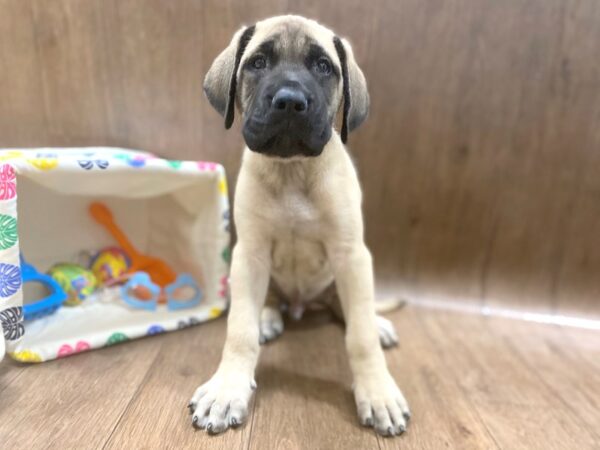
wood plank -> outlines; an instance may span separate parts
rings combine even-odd
[[[399,447],[437,450],[443,448],[478,449],[499,448],[479,416],[468,394],[461,389],[458,379],[462,374],[456,371],[454,366],[448,365],[440,355],[437,343],[433,341],[422,326],[414,306],[408,306],[400,310],[385,316],[394,322],[400,341],[399,348],[388,350],[386,354],[390,370],[409,402],[412,414],[411,422],[406,433],[398,440],[380,438],[380,448],[385,449],[395,449]]]
[[[600,332],[597,330],[580,329],[572,327],[561,327],[561,342],[564,341],[569,344],[569,345],[578,356],[600,372]]]
[[[106,67],[103,49],[104,34],[99,21],[98,2],[80,2],[72,0],[57,0],[50,9],[43,0],[30,0],[32,21],[34,26],[36,51],[35,58],[43,89],[43,96],[34,100],[36,108],[43,110],[48,129],[48,135],[46,140],[37,139],[37,146],[68,145],[83,145],[95,142],[102,144],[109,132],[107,120],[107,105],[110,100],[105,74]]]
[[[446,362],[461,374],[459,381],[461,388],[468,393],[477,411],[498,444],[503,448],[526,448],[530,449],[564,448],[595,449],[600,443],[593,432],[578,418],[574,416],[545,384],[537,373],[526,366],[500,336],[492,331],[483,317],[421,310],[419,314],[423,325],[436,342]]]
[[[22,373],[2,394],[0,405],[0,440],[3,448],[11,449],[66,448],[99,448],[114,427],[142,382],[161,347],[161,338],[150,338],[59,360],[25,367]]]
[[[515,320],[511,321],[500,319],[490,319],[488,322],[491,330],[495,333],[530,371],[537,373],[543,384],[547,386],[556,398],[561,400],[562,406],[570,410],[570,415],[583,421],[594,434],[596,439],[600,439],[597,430],[597,426],[600,422],[600,371],[579,355],[577,350],[579,345],[565,339],[564,334],[559,327]]]
[[[358,425],[350,386],[351,377],[344,349],[342,325],[331,323],[327,313],[310,314],[304,322],[289,324],[282,338],[265,348],[257,371],[258,390],[250,423],[216,438],[192,429],[185,405],[196,386],[212,374],[218,363],[225,334],[225,323],[223,319],[186,330],[34,366],[20,366],[5,360],[0,367],[0,381],[9,375],[12,380],[0,394],[0,438],[3,448],[20,449],[57,448],[325,448],[528,448],[597,448],[600,335],[596,332],[408,307],[389,315],[396,325],[401,346],[386,353],[390,368],[412,406],[413,418],[407,433],[398,439],[383,439]]]
[[[563,234],[556,237],[562,244],[560,263],[555,279],[553,302],[557,313],[567,315],[583,316],[600,320],[600,278],[597,274],[600,266],[600,239],[586,236],[591,231],[600,229],[600,164],[600,153],[593,150],[600,146],[600,128],[594,125],[600,120],[600,98],[596,97],[595,102],[589,102],[583,95],[583,86],[600,80],[600,64],[589,65],[589,60],[586,54],[586,43],[589,39],[600,40],[600,30],[597,24],[600,19],[600,5],[583,2],[569,6],[565,20],[562,54],[564,54],[562,74],[564,78],[569,79],[573,73],[579,82],[565,84],[559,94],[563,100],[561,108],[552,119],[562,116],[579,117],[576,126],[570,127],[567,133],[556,133],[556,138],[561,139],[562,147],[583,155],[579,165],[574,165],[570,157],[564,161],[569,164],[565,173],[577,180],[568,208],[564,213],[567,226]],[[590,144],[582,146],[573,146],[574,135],[580,136],[585,135]]]
[[[246,448],[250,431],[248,425],[218,436],[209,436],[205,431],[195,430],[192,426],[187,404],[196,388],[213,374],[219,363],[225,335],[225,320],[221,319],[160,337],[163,341],[159,352],[139,389],[109,439],[105,436],[106,442],[104,449],[125,449],[174,448],[180,449],[199,448],[229,449],[236,448]]]
[[[32,18],[32,6],[31,1],[12,0],[0,0],[0,76],[0,143],[0,147],[28,146],[36,142],[40,143],[46,140],[48,136],[46,119],[43,104],[44,93],[35,36],[35,30]]]
[[[5,359],[6,362],[0,363],[0,395],[3,390],[7,389],[10,385],[13,382],[19,377],[24,370],[25,366],[12,361],[9,361],[10,357],[6,354]]]
[[[512,207],[504,208],[488,276],[487,305],[550,313],[554,312],[558,289],[564,312],[580,315],[599,310],[597,299],[600,292],[600,280],[587,270],[591,267],[599,267],[600,241],[584,234],[598,227],[599,209],[590,205],[598,205],[597,189],[594,200],[589,198],[592,184],[598,189],[597,174],[599,158],[591,149],[600,146],[600,132],[588,118],[600,118],[600,96],[596,92],[594,102],[582,96],[582,86],[600,79],[600,64],[590,65],[585,46],[589,39],[599,42],[600,30],[596,25],[600,19],[600,9],[597,3],[587,2],[567,3],[558,1],[536,6],[529,3],[527,9],[540,7],[540,16],[548,33],[534,33],[536,41],[544,36],[544,46],[535,65],[537,76],[530,78],[527,105],[520,103],[521,117],[516,127],[518,140],[514,148],[523,148],[527,151],[515,159],[511,173],[519,171],[530,176],[499,185],[504,204]],[[586,264],[579,266],[582,249],[592,259]],[[590,145],[573,145],[574,141],[583,137]],[[573,279],[561,287],[560,275]],[[564,120],[561,126],[548,126]]]
[[[239,119],[231,131],[224,131],[222,118],[208,105],[201,92],[202,79],[211,62],[239,26],[273,14],[295,12],[317,18],[353,42],[358,59],[368,78],[372,102],[370,120],[349,138],[364,189],[367,240],[375,257],[377,275],[399,281],[422,297],[465,303],[600,317],[600,246],[597,239],[599,178],[600,114],[600,65],[596,56],[600,47],[600,6],[596,0],[535,0],[502,4],[477,0],[378,0],[368,1],[269,0],[265,2],[126,0],[59,0],[51,6],[43,0],[0,0],[0,146],[92,145],[107,144],[146,149],[173,158],[211,159],[224,163],[234,186],[242,145]]]
[[[287,328],[279,339],[264,348],[257,372],[258,394],[253,419],[249,450],[287,449],[378,448],[377,437],[372,430],[364,429],[359,425],[351,387],[351,375],[346,356],[341,325],[332,323],[328,313],[307,315],[301,323],[286,323]]]
[[[101,12],[99,20],[104,33],[101,39],[106,66],[107,98],[109,129],[107,136],[113,143],[123,146],[142,149],[175,159],[203,159],[201,140],[205,130],[201,112],[202,94],[202,79],[204,70],[203,45],[206,35],[202,22],[206,16],[211,14],[203,2],[186,1],[175,4],[158,0],[149,0],[142,3],[138,0],[110,0],[95,3]]]
[[[599,183],[591,177],[599,178],[600,168],[600,154],[594,158],[590,158],[590,167],[581,178],[589,180],[582,183],[578,197],[574,201],[568,232],[564,235],[565,249],[562,264],[557,275],[554,304],[556,313],[568,316],[583,317],[589,319],[600,320],[600,271],[594,268],[600,267],[600,238],[588,239],[586,233],[590,230],[600,230],[600,210],[595,207],[600,204],[600,186],[593,187],[592,183]],[[596,270],[596,276],[589,276],[589,270]]]

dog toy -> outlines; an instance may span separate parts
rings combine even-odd
[[[93,293],[98,285],[96,277],[92,272],[78,265],[70,263],[58,263],[51,268],[48,273],[60,286],[67,293],[67,298],[64,304],[70,306],[74,306],[78,305]]]
[[[142,271],[147,273],[150,277],[152,281],[161,287],[165,287],[175,281],[177,277],[175,273],[167,263],[160,259],[139,253],[116,223],[110,210],[104,204],[97,202],[93,202],[89,208],[89,212],[96,222],[105,227],[123,249],[131,261],[131,265],[126,273],[130,273]]]
[[[93,257],[90,263],[90,268],[98,281],[99,284],[108,286],[120,281],[127,272],[131,264],[127,254],[121,249],[117,247],[109,247],[101,250]]]
[[[201,290],[191,275],[185,273],[178,275],[176,281],[161,289],[162,288],[152,282],[148,274],[144,272],[136,272],[131,276],[126,284],[121,287],[121,294],[124,301],[130,306],[137,309],[143,309],[152,311],[156,310],[158,304],[166,302],[169,310],[177,310],[189,308],[198,305],[202,297]]]
[[[32,265],[26,262],[21,254],[20,261],[22,278],[23,284],[31,282],[40,283],[50,291],[49,295],[39,300],[33,302],[29,302],[23,306],[24,320],[31,320],[52,314],[58,310],[67,299],[67,294],[61,286],[51,276],[41,273]]]

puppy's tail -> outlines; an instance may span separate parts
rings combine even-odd
[[[391,312],[402,307],[406,304],[406,300],[402,298],[386,298],[388,299],[377,300],[375,303],[375,311],[378,313],[386,313]]]

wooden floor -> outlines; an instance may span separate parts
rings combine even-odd
[[[213,438],[192,429],[186,405],[195,387],[212,374],[219,360],[225,329],[224,319],[187,330],[151,338],[40,365],[22,366],[6,360],[0,366],[0,447],[4,449],[73,448],[81,449],[204,448],[227,449],[377,449],[414,448],[418,449],[467,448],[587,449],[600,447],[600,333],[509,320],[446,312],[409,306],[388,316],[397,324],[401,345],[387,352],[388,363],[412,407],[413,419],[406,435],[395,439],[381,438],[357,424],[351,391],[351,379],[344,351],[342,328],[322,312],[308,317],[302,324],[290,325],[281,339],[264,348],[257,374],[258,388],[251,418],[243,428]]]

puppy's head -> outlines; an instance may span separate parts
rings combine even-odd
[[[204,90],[211,104],[225,119],[226,129],[233,125],[236,103],[243,116],[243,135],[247,145],[253,151],[276,157],[319,156],[331,136],[335,118],[340,107],[343,112],[341,136],[345,143],[348,132],[359,126],[368,114],[369,98],[364,77],[354,59],[350,44],[314,21],[296,16],[280,16],[265,20],[239,30],[234,36],[229,46],[217,57],[206,76],[204,83]]]

